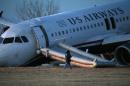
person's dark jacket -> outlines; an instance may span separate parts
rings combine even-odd
[[[66,62],[69,63],[71,62],[71,57],[72,57],[70,53],[71,52],[67,52],[65,56],[66,58]]]

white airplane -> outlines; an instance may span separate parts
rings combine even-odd
[[[15,24],[5,21],[1,14],[0,23],[1,23],[10,27],[10,28],[1,35],[0,40],[0,66],[20,66],[28,63],[32,60],[36,59],[37,54],[41,53],[44,55],[48,55],[55,60],[64,61],[65,56],[64,55],[66,50],[70,50],[72,55],[72,64],[82,67],[89,67],[110,66],[116,66],[117,64],[124,65],[129,65],[130,63],[130,27],[130,4],[129,6],[130,1],[128,0],[120,0],[119,2],[115,2],[110,4],[107,4],[102,6],[98,6],[90,8],[72,12],[56,14],[50,16],[37,18],[21,22],[22,23]],[[90,53],[91,52],[96,51],[94,52],[99,52],[100,50],[104,50],[100,52],[114,52],[114,57],[115,61],[106,60],[105,58],[100,58],[100,57]],[[87,52],[80,50],[81,49],[87,49]]]

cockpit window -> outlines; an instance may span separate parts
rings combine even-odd
[[[21,36],[21,37],[24,42],[28,42],[28,40],[25,36]]]
[[[14,43],[24,43],[29,42],[27,38],[28,37],[23,36],[19,36],[21,37],[16,37],[4,38],[4,39],[0,37],[0,42],[1,44],[3,40],[3,44]]]
[[[6,38],[4,39],[3,44],[13,43],[14,37],[10,37],[12,38]]]
[[[16,37],[15,39],[15,43],[22,43],[22,41],[20,37]]]
[[[3,33],[9,29],[11,27],[7,26],[3,28]]]

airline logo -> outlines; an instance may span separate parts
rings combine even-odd
[[[81,24],[84,23],[96,20],[103,18],[112,17],[119,15],[121,15],[125,14],[125,12],[122,8],[118,7],[117,8],[109,9],[103,11],[93,12],[93,13],[80,16],[78,16],[66,19],[67,20],[60,20],[55,23],[57,23],[59,27],[67,27],[68,24],[71,25]]]

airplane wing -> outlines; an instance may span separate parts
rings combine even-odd
[[[119,34],[121,35],[110,36],[104,39],[102,43],[102,45],[116,43],[125,42],[130,41],[130,34]]]
[[[117,61],[113,59],[113,61],[107,60],[93,54],[87,53],[76,48],[68,45],[66,44],[60,43],[59,46],[67,50],[71,50],[70,51],[75,53],[76,56],[77,54],[81,56],[79,57],[78,55],[77,57],[78,59],[82,59],[82,60],[84,59],[86,61],[94,64],[93,67],[95,64],[95,67],[104,66],[121,66],[120,64],[116,62]],[[102,45],[110,44],[119,43],[126,42],[130,41],[129,37],[130,39],[130,34],[110,34],[108,35],[97,36],[93,38],[91,38],[89,39],[90,43],[88,43],[88,47],[90,44],[90,46],[97,45],[99,45],[97,44],[104,46]],[[98,41],[95,43],[93,42]],[[83,58],[83,59],[81,58],[82,56]]]
[[[102,46],[107,44],[111,44],[125,42],[130,41],[130,34],[120,34],[110,33],[112,34],[102,35],[98,35],[91,38],[91,36],[86,42],[85,41],[83,45],[80,44],[80,45],[73,46],[78,48],[85,47],[89,47],[97,45],[102,45]]]
[[[0,14],[0,24],[7,25],[5,26],[10,26],[14,25],[14,23],[7,21],[3,16],[2,18],[3,11],[1,11]]]
[[[78,49],[74,47],[72,47],[68,45],[61,43],[59,43],[59,46],[64,49],[66,50],[70,50],[72,55],[72,62],[70,62],[74,65],[87,68],[97,67],[116,66],[116,63],[115,62],[104,59],[101,58],[95,55],[93,55],[89,53],[87,53]],[[61,52],[54,50],[46,48],[40,50],[42,51],[42,52],[45,56],[48,50],[48,52],[49,56],[54,59],[59,61],[63,61],[64,63],[65,59],[65,52]]]

